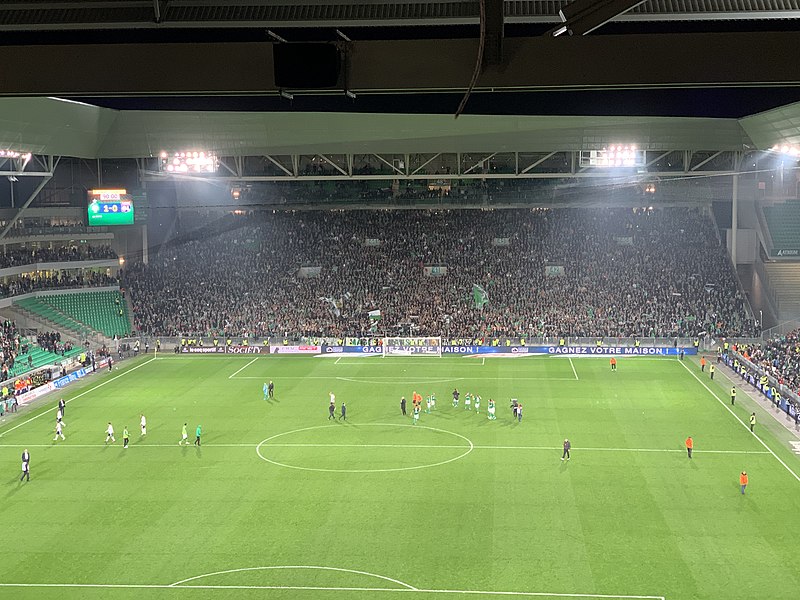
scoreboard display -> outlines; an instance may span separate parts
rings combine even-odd
[[[89,202],[87,212],[87,222],[89,226],[101,226],[132,225],[134,221],[134,206],[132,197],[123,189],[96,189],[89,191]]]

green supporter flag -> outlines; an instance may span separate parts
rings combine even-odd
[[[488,295],[484,288],[477,284],[473,284],[472,290],[474,305],[476,309],[482,309],[485,304],[489,303]]]
[[[377,332],[377,328],[378,322],[381,318],[381,310],[373,310],[368,312],[369,318],[371,323],[370,332],[375,333]]]

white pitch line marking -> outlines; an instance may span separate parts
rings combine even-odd
[[[762,439],[753,432],[750,431],[749,426],[736,415],[725,402],[720,399],[714,391],[710,388],[688,367],[682,361],[680,364],[724,407],[742,426],[750,434],[799,482],[800,482],[800,476],[794,471],[779,457],[773,451]]]
[[[208,577],[219,575],[234,573],[267,570],[317,570],[341,572],[367,576],[391,582],[399,585],[405,588],[416,591],[417,588],[405,582],[385,576],[364,571],[350,569],[325,566],[297,565],[290,566],[267,566],[240,568],[220,571],[199,575],[181,580],[170,585],[172,586],[179,586],[185,583]]]
[[[47,444],[0,444],[0,449],[5,448],[33,447],[36,448],[107,448],[122,447],[121,442],[109,444],[72,444],[65,442],[55,443]],[[161,448],[190,447],[178,443],[170,444],[141,444],[131,443],[127,449],[138,448]],[[257,443],[244,444],[246,443],[226,444],[208,444],[204,443],[200,448],[212,447],[223,448],[253,448]]]
[[[458,449],[464,450],[461,454],[443,461],[413,466],[382,469],[335,469],[304,467],[282,463],[264,456],[261,452],[261,447],[268,447],[270,441],[281,437],[297,433],[339,426],[335,425],[321,425],[302,428],[273,435],[261,441],[256,447],[256,453],[263,461],[282,467],[305,471],[341,473],[383,473],[405,471],[411,471],[445,465],[465,457],[473,451],[474,447],[473,442],[463,435],[448,430],[422,425],[387,423],[366,423],[361,426],[401,427],[408,428],[412,427],[452,435],[466,442],[468,446],[459,445]]]
[[[231,375],[227,378],[232,379],[239,373],[258,360],[258,356],[247,363],[236,371]],[[253,378],[258,378],[256,377],[250,377]]]
[[[574,364],[571,357],[569,357],[569,363],[572,369],[576,381],[579,380]]]
[[[385,380],[380,383],[426,382],[431,383],[437,381],[426,379],[404,379],[391,376],[371,376],[367,382],[366,377],[362,378],[357,377],[353,378],[335,377],[337,379],[359,383],[373,383],[374,380]],[[515,377],[492,377],[492,380],[497,381],[575,381],[574,377],[559,378],[541,377]],[[284,377],[279,377],[280,380],[302,380],[306,379],[315,380],[330,380],[333,376],[288,376]],[[480,377],[452,377],[444,381],[469,380],[476,380]],[[258,380],[263,379],[262,377],[252,376],[238,376],[233,379],[242,380],[247,380],[251,379]]]
[[[335,360],[334,364],[339,364],[340,361],[342,357],[340,356],[341,357],[337,357],[336,362]]]
[[[262,447],[287,448],[295,447],[302,448],[400,448],[433,449],[439,448],[446,449],[464,449],[468,446],[458,445],[430,445],[398,444],[333,444],[311,443],[285,443],[271,444],[262,444]],[[580,448],[572,446],[574,450],[590,451],[633,452],[674,453],[685,453],[683,449],[639,448],[610,448],[594,447]],[[556,451],[563,448],[555,446],[484,446],[476,444],[472,447],[476,450],[481,449],[494,450],[537,450]],[[694,454],[770,454],[765,451],[727,450],[696,450]]]
[[[157,359],[154,357],[119,374],[98,384],[92,388],[81,393],[65,401],[65,405],[109,383],[134,371]],[[0,438],[7,434],[26,424],[31,422],[46,414],[57,410],[57,406],[50,409],[45,410],[21,423],[1,432],[0,433]]]
[[[427,383],[431,384],[436,383],[443,383],[459,381],[463,380],[464,378],[458,377],[454,378],[434,379],[425,378],[419,379],[395,379],[397,378],[388,379],[384,381],[379,378],[372,379],[360,378],[336,377],[337,380],[358,383],[362,383],[376,385],[398,385],[412,383]]]
[[[434,594],[483,595],[529,597],[577,598],[612,600],[666,600],[664,596],[648,595],[620,595],[598,594],[500,591],[464,590],[392,588],[347,587],[299,586],[265,586],[229,585],[184,585],[178,586],[162,584],[99,584],[75,583],[0,583],[0,588],[36,588],[133,589],[198,590],[286,590],[309,591],[383,592]]]
[[[460,445],[398,444],[334,444],[312,443],[271,443],[260,446],[264,448],[272,447],[277,448],[366,448],[451,449],[468,449],[470,446]],[[37,448],[107,448],[122,447],[118,444],[84,444],[53,443],[49,444],[12,444],[0,445],[0,449],[5,448],[18,448],[22,446]],[[641,448],[617,448],[589,447],[585,448],[573,447],[573,450],[577,450],[593,452],[630,452],[653,453],[685,453],[683,449]],[[561,450],[561,446],[515,446],[481,445],[475,444],[473,450],[520,450],[553,451]],[[753,450],[703,450],[695,449],[693,454],[702,454],[769,455],[769,451]],[[217,444],[207,443],[200,448],[254,448],[258,443],[221,443]],[[131,444],[128,448],[164,448],[187,447],[176,444]]]

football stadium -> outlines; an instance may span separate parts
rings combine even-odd
[[[6,0],[0,8],[0,283],[0,600],[377,599],[795,600],[800,594],[800,70],[800,3],[791,1],[517,0],[432,1],[120,0],[101,2]]]

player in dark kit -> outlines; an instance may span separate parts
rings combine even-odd
[[[61,398],[58,403],[58,407],[61,413],[62,417],[62,419],[65,414],[65,402],[63,398]]]
[[[402,413],[402,415],[406,416],[406,401],[405,396],[401,397],[400,406]]]
[[[562,461],[566,459],[566,460],[570,460],[570,454],[571,444],[568,439],[565,439],[563,443],[563,451],[561,459]]]
[[[329,404],[329,415],[328,420],[334,419],[335,421],[335,405],[336,404],[333,403]]]
[[[341,407],[341,413],[339,419],[340,420],[347,420],[346,415],[346,406],[344,402],[342,402]]]
[[[272,380],[270,380],[268,384],[268,396],[270,399],[274,399],[274,384]]]

